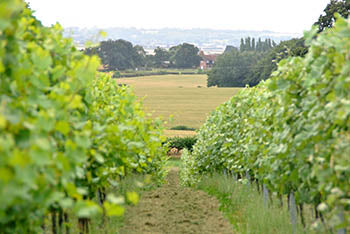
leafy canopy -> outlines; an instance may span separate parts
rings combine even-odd
[[[97,56],[90,57],[75,49],[72,39],[62,37],[62,27],[57,24],[51,27],[43,27],[41,23],[32,16],[32,12],[22,0],[5,0],[0,3],[0,169],[0,233],[39,233],[46,215],[53,209],[71,210],[77,217],[89,217],[103,211],[111,215],[121,215],[124,210],[121,203],[122,199],[107,199],[101,206],[95,202],[95,196],[98,189],[103,188],[119,187],[118,178],[134,172],[151,174],[161,180],[165,173],[164,167],[166,151],[162,144],[160,121],[155,122],[145,117],[141,104],[137,102],[134,94],[126,87],[119,87],[111,77],[97,72],[100,62]],[[129,193],[128,197],[131,202],[137,202],[135,194]]]
[[[243,175],[247,174],[264,184],[272,191],[280,195],[294,193],[299,204],[307,203],[315,206],[324,216],[328,226],[336,229],[350,226],[350,157],[350,78],[350,64],[349,59],[350,37],[350,20],[342,18],[338,15],[334,27],[326,30],[318,35],[318,28],[314,27],[312,31],[305,33],[305,42],[309,49],[305,57],[289,57],[279,62],[277,71],[273,72],[270,79],[253,88],[245,88],[226,103],[220,106],[208,118],[197,134],[197,141],[193,148],[193,154],[185,153],[184,164],[182,179],[185,184],[192,185],[199,181],[203,173],[226,170]],[[344,218],[340,219],[338,214],[343,214]]]

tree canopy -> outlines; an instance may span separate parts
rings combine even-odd
[[[86,51],[87,54],[97,54],[101,59],[104,65],[106,70],[122,70],[131,69],[144,66],[145,64],[145,56],[146,54],[144,50],[141,46],[133,46],[132,43],[121,39],[113,41],[113,40],[102,41],[98,47],[92,48],[87,48]]]
[[[85,49],[85,53],[91,55],[95,54],[100,57],[104,66],[105,70],[111,71],[116,70],[124,70],[142,67],[154,67],[158,68],[163,67],[166,61],[168,67],[185,68],[189,68],[198,67],[201,59],[199,55],[199,49],[194,45],[187,43],[180,44],[172,47],[168,50],[165,48],[157,47],[154,51],[155,55],[147,55],[143,47],[139,45],[133,46],[131,42],[120,39],[115,41],[112,40],[102,41],[99,46]]]
[[[169,51],[164,48],[158,47],[154,50],[154,56],[152,57],[153,63],[153,65],[156,67],[162,67],[163,63],[166,61],[170,61],[170,59],[171,55]]]
[[[231,45],[227,45],[224,51],[224,53],[225,53],[229,52],[233,50],[237,51],[239,50],[235,47]]]
[[[324,10],[324,14],[321,14],[318,20],[315,24],[316,26],[317,24],[319,28],[319,32],[321,32],[326,28],[331,28],[333,25],[335,21],[335,15],[333,14],[337,13],[346,18],[349,16],[350,10],[350,1],[348,0],[330,0],[332,1],[328,4]]]
[[[231,87],[243,87],[247,85],[251,86],[255,86],[262,80],[266,80],[277,67],[277,64],[280,60],[289,56],[304,56],[308,49],[305,47],[303,38],[284,41],[278,45],[270,39],[263,41],[259,38],[257,42],[254,38],[252,39],[249,37],[241,40],[240,50],[226,50],[223,55],[219,56],[213,68],[209,73],[208,80],[208,86]]]
[[[272,40],[268,38],[263,41],[262,41],[260,37],[256,43],[255,38],[252,38],[248,37],[244,39],[243,38],[241,39],[240,50],[241,52],[246,51],[252,51],[265,52],[276,46],[276,43]]]
[[[256,63],[257,61],[256,53],[249,51],[240,52],[238,51],[232,50],[219,56],[217,60],[209,74],[208,81],[208,87],[212,86],[225,87],[243,87],[247,84],[249,77],[249,67]]]
[[[201,59],[199,55],[198,56],[199,50],[196,46],[186,43],[184,43],[177,46],[173,47],[169,49],[170,53],[172,53],[172,57],[171,58],[177,68],[187,68],[198,67],[200,63]]]
[[[253,66],[251,72],[250,71],[249,84],[250,86],[254,86],[258,84],[261,80],[265,80],[269,78],[272,72],[277,69],[278,62],[285,58],[289,56],[299,56],[303,57],[307,52],[308,50],[304,43],[304,38],[295,38],[287,41],[283,41],[278,45],[274,47],[266,53],[261,56],[257,63]]]

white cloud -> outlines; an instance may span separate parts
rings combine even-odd
[[[32,9],[36,11],[35,15],[46,25],[50,25],[56,22],[60,22],[65,27],[71,26],[88,27],[126,27],[149,28],[178,27],[176,28],[193,28],[198,27],[205,28],[226,29],[269,30],[281,32],[293,32],[300,33],[311,28],[312,24],[316,21],[330,0],[227,0],[213,0],[209,1],[197,0],[179,0],[175,1],[153,0],[128,0],[124,1],[116,0],[101,0],[97,1],[91,0],[27,0],[30,4]]]

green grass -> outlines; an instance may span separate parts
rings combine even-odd
[[[167,161],[166,167],[169,169],[174,167],[181,168],[182,162],[180,158],[173,158],[175,157],[171,158]]]
[[[161,75],[159,76],[153,76],[129,78],[119,78],[115,80],[120,84],[126,84],[132,86],[137,96],[144,99],[143,101],[146,113],[152,113],[153,118],[161,116],[167,121],[172,114],[174,120],[165,125],[169,128],[182,125],[197,129],[204,123],[209,113],[214,110],[219,105],[225,102],[237,92],[241,88],[221,88],[213,87],[207,88],[207,75]]]
[[[217,197],[220,203],[220,209],[234,226],[234,228],[238,233],[247,234],[285,234],[292,233],[292,228],[287,207],[279,207],[277,199],[273,204],[268,207],[265,206],[263,196],[256,191],[255,187],[232,181],[234,179],[218,174],[214,174],[216,175],[204,177],[198,186],[198,189],[203,190],[212,195]],[[310,230],[304,230],[300,224],[296,233],[311,233]]]

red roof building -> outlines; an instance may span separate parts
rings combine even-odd
[[[203,70],[211,69],[215,62],[217,58],[218,54],[207,54],[207,55],[202,51],[201,50],[199,55],[202,59],[200,63],[200,69]]]

